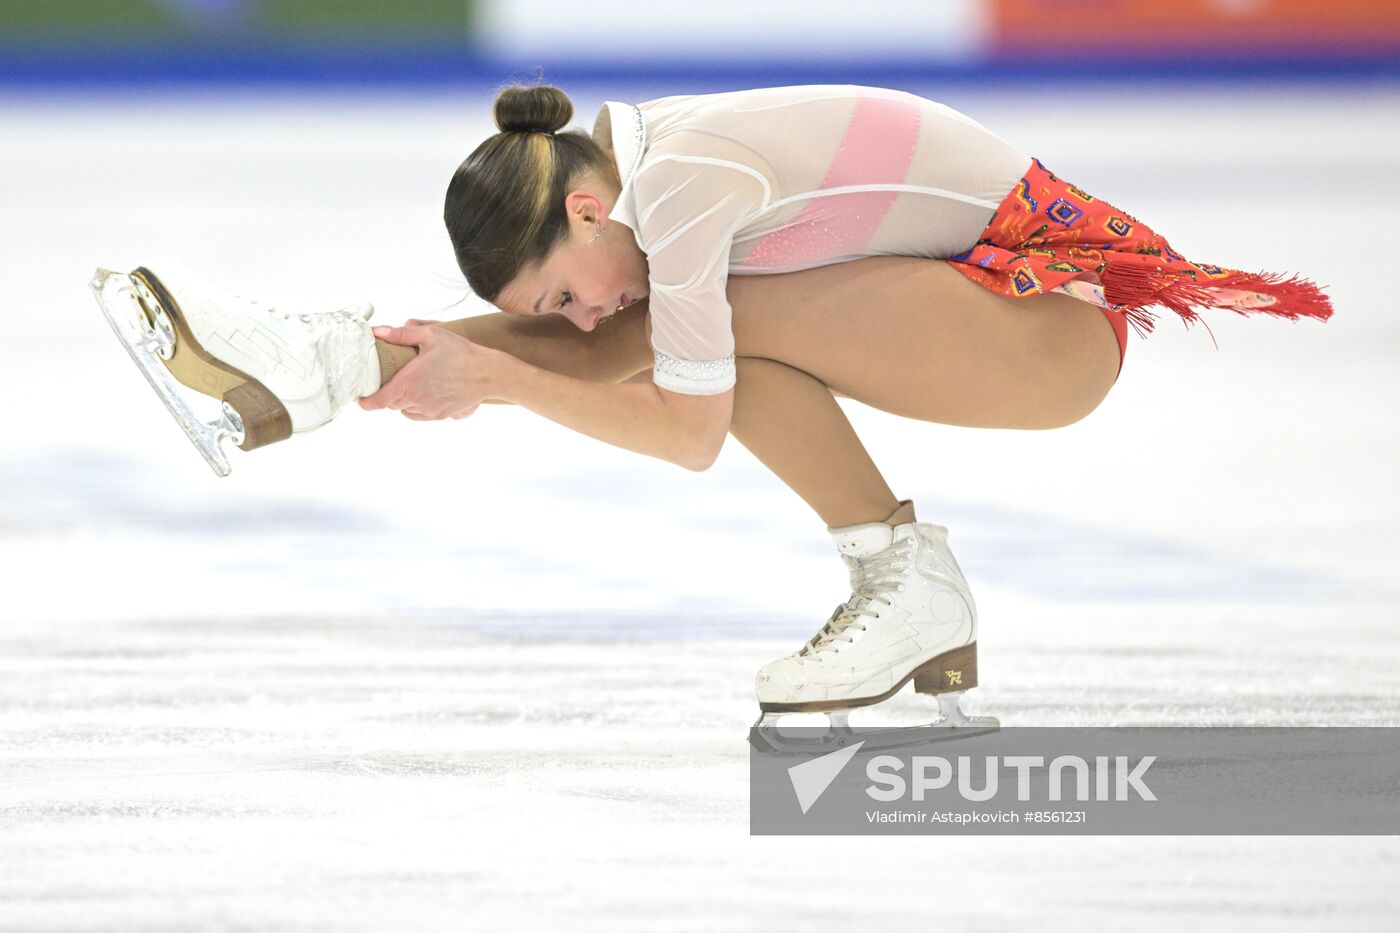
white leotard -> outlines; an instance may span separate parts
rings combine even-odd
[[[778,274],[879,254],[947,258],[970,248],[1031,161],[1031,157],[956,110],[907,92],[851,85],[816,85],[668,97],[633,105],[607,100],[613,148],[623,187],[610,218],[631,228],[648,259],[655,384],[686,394],[718,394],[735,385],[734,343],[725,289],[728,275]]]

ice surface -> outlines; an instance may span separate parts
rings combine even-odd
[[[456,163],[490,130],[483,97],[406,96],[0,98],[6,354],[0,409],[0,929],[621,929],[1009,929],[1047,921],[1130,928],[1380,929],[1395,915],[1397,852],[1390,838],[776,839],[747,836],[747,745],[754,670],[800,644],[848,591],[821,522],[736,442],[702,475],[607,447],[510,407],[486,405],[468,421],[426,424],[354,409],[325,429],[235,459],[230,480],[212,477],[112,338],[84,285],[96,266],[124,269],[166,251],[246,294],[314,310],[373,300],[377,323],[488,311],[465,294],[439,221],[444,187]],[[893,489],[945,526],[980,602],[982,684],[966,705],[1010,724],[1400,724],[1400,661],[1391,540],[1396,519],[1400,324],[1373,225],[1400,197],[1400,93],[1351,87],[1333,93],[1140,90],[1137,97],[1016,95],[923,89],[982,120],[1076,183],[1153,224],[1191,257],[1247,269],[1302,272],[1331,287],[1338,315],[1326,325],[1208,315],[1215,338],[1166,318],[1149,341],[1132,336],[1121,382],[1095,414],[1059,432],[980,431],[916,423],[843,401]],[[676,90],[606,87],[575,95],[583,126],[603,99],[646,99]],[[886,714],[913,722],[920,706],[906,698]]]

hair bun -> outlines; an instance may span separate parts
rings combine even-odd
[[[494,106],[494,120],[500,132],[544,132],[552,134],[568,124],[573,114],[573,107],[568,95],[558,88],[548,85],[517,85],[504,88],[498,93]]]

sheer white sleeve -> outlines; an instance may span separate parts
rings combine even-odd
[[[756,172],[727,161],[694,156],[667,156],[641,168],[635,180],[638,244],[648,256],[654,383],[667,390],[692,395],[720,394],[731,388],[736,380],[730,306],[725,295],[733,233],[766,204],[767,185]]]

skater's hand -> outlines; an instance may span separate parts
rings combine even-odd
[[[491,397],[492,377],[501,352],[475,343],[466,338],[425,322],[411,321],[402,327],[373,327],[374,337],[389,343],[418,347],[418,354],[373,395],[360,399],[358,403],[363,410],[394,409],[414,420],[460,419],[471,415],[485,398]]]

